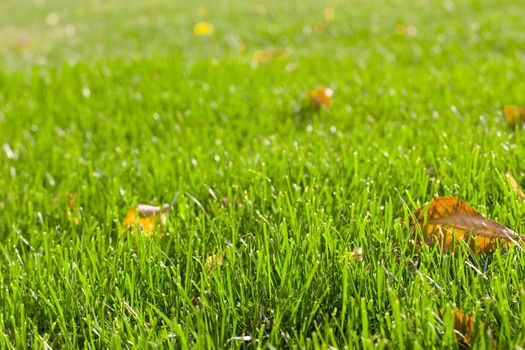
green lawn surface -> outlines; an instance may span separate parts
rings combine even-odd
[[[504,175],[508,172],[525,185],[525,143],[523,131],[508,126],[502,113],[504,104],[525,105],[525,8],[521,0],[332,0],[250,1],[2,0],[0,12],[0,348],[330,348],[458,348],[451,317],[439,318],[439,310],[464,309],[474,320],[473,346],[480,348],[514,348],[525,345],[525,252],[515,247],[488,255],[474,254],[465,249],[452,254],[427,246],[414,248],[409,214],[438,195],[460,197],[486,216],[525,234],[525,207]],[[122,224],[128,210],[138,204],[168,204],[178,194],[166,226],[149,237]],[[333,107],[317,111],[307,106],[306,91],[325,86],[334,90]],[[253,53],[264,49],[286,49],[287,54],[267,62],[254,62]],[[203,20],[214,25],[212,36],[195,36],[192,27]],[[362,261],[353,255],[362,247]]]

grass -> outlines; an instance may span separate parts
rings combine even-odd
[[[117,0],[80,2],[7,0],[0,4],[0,175],[0,348],[202,348],[249,347],[456,348],[451,318],[438,319],[438,309],[463,309],[475,319],[474,346],[511,348],[525,343],[525,257],[519,249],[501,250],[488,257],[463,250],[453,256],[427,246],[417,250],[410,244],[411,230],[403,223],[415,209],[436,195],[457,195],[488,216],[523,233],[525,204],[517,198],[504,175],[508,170],[523,184],[525,176],[523,131],[508,128],[501,111],[504,104],[525,104],[523,10],[519,0],[419,1],[265,1],[264,6],[242,1],[180,3],[161,0],[146,2]],[[154,204],[169,203],[177,192],[181,194],[169,216],[165,237],[144,237],[121,226],[128,209],[138,203]],[[305,90],[325,85],[335,89],[333,108],[315,113],[303,111]],[[271,47],[292,49],[292,55],[264,64],[253,64],[252,52]],[[194,37],[191,27],[201,20],[212,22],[216,33],[210,37]],[[321,33],[316,29],[326,7],[334,9],[335,17]],[[45,24],[49,12],[59,15],[56,25]],[[222,254],[224,260],[211,269],[207,261]],[[359,246],[364,252],[362,263],[351,256]],[[68,215],[68,203],[73,193],[78,195]],[[208,15],[199,17],[204,5]]]

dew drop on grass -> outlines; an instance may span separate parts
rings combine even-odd
[[[17,154],[13,151],[9,144],[5,143],[4,143],[3,147],[4,151],[6,154],[7,158],[13,160],[18,158]]]
[[[47,173],[45,174],[49,184],[52,187],[54,187],[56,183],[54,178],[53,177],[50,173]]]
[[[85,85],[82,89],[82,95],[87,98],[91,96],[91,90],[86,86]]]

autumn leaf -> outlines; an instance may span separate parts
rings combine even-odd
[[[521,199],[525,199],[525,194],[522,189],[521,187],[511,173],[506,173],[505,177],[506,176],[509,182],[517,197]]]
[[[214,31],[214,27],[211,23],[207,22],[198,22],[193,28],[193,33],[197,36],[208,36],[213,35]]]
[[[311,90],[307,91],[307,97],[312,105],[314,107],[318,108],[322,106],[327,109],[331,108],[332,103],[333,91],[331,88],[324,88],[320,87],[322,88],[318,88]]]
[[[521,123],[525,122],[525,106],[519,107],[520,106],[509,105],[505,105],[504,108],[504,113],[506,117],[507,121],[510,125],[516,125],[518,122]]]
[[[167,213],[170,207],[167,203],[162,206],[163,207],[140,204],[129,210],[123,222],[124,226],[131,227],[136,227],[143,231],[148,237],[152,234],[155,227],[158,225],[160,230],[160,234],[162,235],[162,231],[167,219]]]
[[[472,346],[473,330],[473,321],[471,316],[463,311],[458,309],[449,311],[452,318],[453,316],[453,321],[454,333],[457,340],[461,345],[468,347]],[[444,315],[443,309],[438,310],[439,318],[443,319]]]
[[[267,48],[269,49],[259,50],[255,51],[252,55],[252,61],[256,63],[264,63],[273,61],[273,60],[286,58],[290,56],[293,51],[289,48]]]
[[[431,245],[439,243],[444,251],[453,251],[456,246],[462,241],[468,244],[472,251],[479,253],[488,253],[493,251],[499,247],[510,247],[519,243],[520,237],[517,233],[495,221],[484,217],[478,212],[466,203],[452,196],[446,197],[435,197],[429,206],[423,206],[414,212],[413,216],[417,221],[417,223],[412,220],[412,224],[420,228],[427,244]]]

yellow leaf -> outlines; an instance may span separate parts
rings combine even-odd
[[[259,50],[255,51],[252,56],[252,60],[257,63],[263,63],[273,61],[273,60],[286,58],[290,56],[293,51],[289,48],[268,48],[270,49]]]
[[[516,180],[511,174],[512,173],[506,173],[506,176],[511,186],[518,198],[523,199],[525,199],[525,194]]]
[[[453,251],[455,247],[462,241],[468,244],[472,251],[479,253],[488,253],[493,251],[499,247],[510,247],[518,244],[520,237],[517,233],[495,221],[484,217],[474,209],[464,202],[451,196],[447,197],[435,197],[429,206],[423,206],[414,212],[413,217],[417,220],[416,224],[412,218],[411,223],[418,226],[424,235],[425,242],[430,245],[438,243],[444,251]]]
[[[473,331],[473,321],[471,316],[463,311],[458,309],[450,310],[450,314],[453,318],[453,322],[454,332],[456,338],[459,343],[465,346],[469,347],[472,345]],[[438,311],[439,316],[443,319],[444,313],[443,308]]]
[[[311,103],[315,107],[320,107],[322,106],[329,110],[332,104],[333,90],[329,88],[316,88],[307,92],[307,97]]]
[[[207,22],[198,22],[193,28],[193,33],[197,36],[208,36],[213,35],[214,31],[214,27],[211,23]]]
[[[506,117],[507,121],[510,125],[516,125],[517,123],[521,123],[525,122],[525,106],[521,107],[512,105],[505,105],[504,108],[504,113]]]
[[[136,227],[143,231],[148,236],[152,234],[155,227],[159,226],[159,232],[161,236],[163,227],[166,223],[167,217],[167,213],[169,209],[169,205],[164,203],[163,207],[140,204],[129,210],[123,222],[124,226],[132,227]]]

